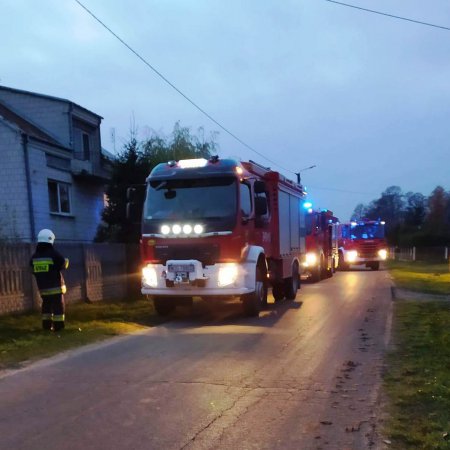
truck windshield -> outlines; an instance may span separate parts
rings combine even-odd
[[[160,180],[150,181],[147,190],[147,194],[144,209],[144,221],[161,220],[192,220],[199,219],[222,220],[236,217],[237,207],[237,192],[236,179],[232,177],[216,177],[214,178],[192,179]]]
[[[343,226],[342,235],[344,238],[357,239],[380,239],[384,238],[384,225],[379,223],[373,223],[371,224],[364,224],[348,225],[344,227]]]

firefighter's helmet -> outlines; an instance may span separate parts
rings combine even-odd
[[[49,243],[53,245],[55,239],[55,235],[54,234],[51,230],[47,229],[42,229],[38,234],[37,239],[38,243]]]

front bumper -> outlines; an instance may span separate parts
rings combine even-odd
[[[345,256],[344,259],[345,263],[349,264],[350,265],[357,265],[368,264],[374,262],[382,262],[386,261],[386,258],[381,258],[380,256],[362,257],[359,256],[354,259],[349,260]]]
[[[237,275],[235,280],[231,283],[225,286],[219,286],[219,274],[220,270],[229,266],[225,263],[219,263],[203,267],[201,262],[195,260],[181,261],[173,261],[167,261],[167,265],[159,264],[151,264],[156,273],[156,277],[151,280],[153,285],[149,285],[143,276],[141,291],[143,295],[176,297],[179,296],[196,296],[207,297],[205,296],[224,297],[239,296],[253,292],[255,289],[255,263],[246,263],[236,264],[237,268]],[[171,263],[175,268],[183,265],[188,266],[194,266],[192,271],[185,276],[182,276],[178,273],[170,270]]]

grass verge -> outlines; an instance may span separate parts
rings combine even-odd
[[[112,336],[130,333],[161,323],[161,319],[154,314],[152,303],[146,300],[141,300],[130,302],[102,302],[90,304],[71,304],[66,307],[66,329],[60,333],[44,332],[41,328],[41,321],[40,312],[0,317],[0,369],[20,367],[24,361],[37,359],[55,354],[65,350],[101,340]]]
[[[388,367],[384,380],[385,388],[390,400],[390,416],[386,425],[386,434],[392,442],[391,448],[399,449],[409,449],[438,450],[450,449],[450,302],[408,302],[396,302],[394,316],[394,336],[395,348],[388,356]]]
[[[396,261],[388,261],[387,266],[397,287],[414,291],[435,294],[450,294],[450,277],[449,264],[437,264],[414,261],[410,262]]]
[[[443,301],[400,301],[395,303],[393,333],[395,348],[388,356],[388,367],[384,380],[385,388],[389,397],[390,415],[386,425],[386,434],[392,442],[392,449],[450,449],[450,303]],[[419,262],[405,262],[389,261],[388,267],[397,287],[423,293],[426,300],[427,294],[450,294],[450,279],[449,266],[445,264],[434,264]]]

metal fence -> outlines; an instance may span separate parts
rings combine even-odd
[[[449,261],[450,255],[450,247],[442,246],[438,247],[404,247],[406,248],[394,247],[390,248],[389,255],[391,259],[402,261],[414,261],[437,262],[444,262]]]
[[[122,244],[60,244],[55,247],[63,256],[69,258],[70,264],[68,269],[63,274],[68,290],[65,296],[66,302],[91,301],[124,299],[139,295],[139,254],[137,246],[129,246]],[[0,315],[15,312],[21,312],[37,308],[40,304],[40,300],[36,285],[29,264],[30,258],[35,249],[35,245],[26,244],[0,245]]]

